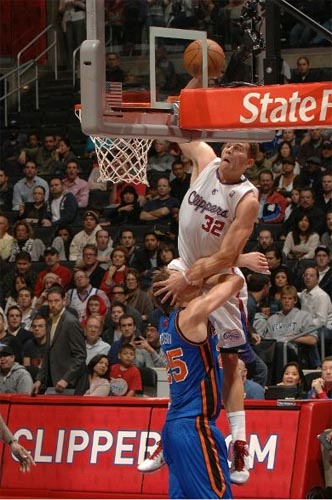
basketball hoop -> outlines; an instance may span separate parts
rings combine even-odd
[[[154,139],[147,138],[125,137],[118,137],[112,138],[104,136],[90,136],[95,146],[98,163],[100,170],[100,176],[98,180],[102,182],[108,181],[114,183],[126,182],[131,183],[138,184],[142,183],[148,185],[147,174],[148,151]],[[75,105],[75,115],[81,120],[81,105]]]

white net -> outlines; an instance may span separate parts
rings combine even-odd
[[[98,136],[90,136],[95,146],[98,163],[100,170],[100,176],[98,180],[102,182],[108,181],[113,183],[130,182],[137,184],[143,183],[148,185],[147,174],[148,150],[150,149],[153,139],[146,138],[142,139],[136,138],[127,138],[121,137],[113,138]],[[78,118],[81,119],[81,109],[76,107],[75,112]]]
[[[147,164],[147,153],[153,141],[152,139],[124,138],[111,138],[98,136],[96,137],[91,137],[95,145],[98,163],[100,168],[100,181],[109,181],[114,183],[125,182],[132,182],[136,184],[143,183],[148,185],[146,168]]]

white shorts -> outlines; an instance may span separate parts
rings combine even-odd
[[[232,348],[244,345],[247,341],[246,333],[247,331],[247,310],[246,306],[247,302],[247,287],[245,283],[237,296],[232,297],[224,304],[210,314],[208,318],[218,334],[219,342],[219,346],[223,348]],[[184,272],[187,268],[181,258],[173,259],[168,265],[169,270]],[[222,274],[237,274],[243,278],[243,275],[239,268],[228,268],[219,273]],[[210,290],[202,288],[202,294],[206,293]]]

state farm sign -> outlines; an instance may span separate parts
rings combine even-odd
[[[298,128],[323,128],[332,127],[332,85],[330,81],[308,84],[297,84],[231,88],[185,90],[181,92],[180,105],[180,127],[190,129],[235,129]]]

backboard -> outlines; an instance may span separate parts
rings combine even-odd
[[[187,84],[191,77],[185,72],[183,64],[183,53],[187,45],[197,39],[202,40],[203,54],[203,65],[202,75],[203,87],[208,88],[206,32],[188,29],[150,27],[149,32],[142,35],[143,43],[138,46],[133,44],[129,45],[125,43],[120,46],[113,45],[112,33],[107,32],[105,41],[105,9],[104,0],[87,0],[87,40],[83,42],[80,52],[81,76],[81,119],[83,132],[91,136],[117,137],[162,138],[177,142],[185,142],[196,140],[223,142],[231,140],[244,140],[267,141],[273,138],[275,132],[267,130],[256,131],[251,129],[242,130],[236,129],[186,129],[179,127],[179,115],[181,108],[176,97],[169,103],[167,99],[170,95],[177,96],[182,88]],[[110,93],[107,90],[107,76],[105,64],[108,53],[120,55],[120,63],[127,75],[125,81]],[[128,103],[130,93],[134,99]]]

